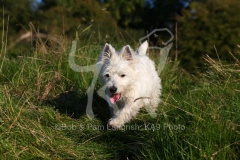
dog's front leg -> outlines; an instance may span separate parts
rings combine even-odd
[[[125,123],[130,121],[132,118],[136,116],[139,111],[139,110],[142,106],[141,107],[141,102],[139,101],[135,102],[131,101],[132,102],[126,102],[126,103],[123,108],[118,112],[120,113],[113,118],[111,120],[110,118],[109,125],[110,126],[114,128],[119,128],[125,124]]]

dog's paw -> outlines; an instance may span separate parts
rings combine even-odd
[[[111,119],[108,124],[109,126],[115,129],[119,129],[122,125],[123,127],[123,123],[120,122],[116,119]]]

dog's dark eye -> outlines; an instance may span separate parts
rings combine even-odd
[[[123,74],[122,73],[121,77],[125,77],[127,75]]]
[[[105,74],[105,77],[109,77],[109,74]]]

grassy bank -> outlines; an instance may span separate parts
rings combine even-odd
[[[93,74],[86,72],[81,73],[72,71],[69,67],[68,62],[69,45],[59,52],[50,48],[44,48],[41,44],[31,52],[20,56],[16,53],[7,53],[5,57],[1,55],[2,70],[0,74],[0,153],[1,159],[29,159],[33,158],[52,159],[240,159],[240,64],[237,60],[231,64],[213,60],[209,57],[205,57],[206,61],[206,72],[196,75],[191,75],[186,72],[177,63],[169,60],[160,76],[163,84],[163,90],[162,101],[159,105],[157,118],[153,119],[143,109],[137,117],[119,131],[110,130],[106,125],[109,118],[107,103],[94,92],[93,109],[96,116],[92,121],[84,114],[87,103],[87,96],[86,92],[93,78]],[[77,64],[84,66],[94,64],[104,43],[86,41],[77,47],[76,60]],[[98,81],[94,91],[99,90],[101,86]],[[124,44],[120,42],[115,45],[119,49]]]

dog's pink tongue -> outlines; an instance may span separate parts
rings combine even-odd
[[[121,95],[119,94],[113,94],[112,96],[111,94],[110,100],[112,104],[114,104],[120,99]]]

